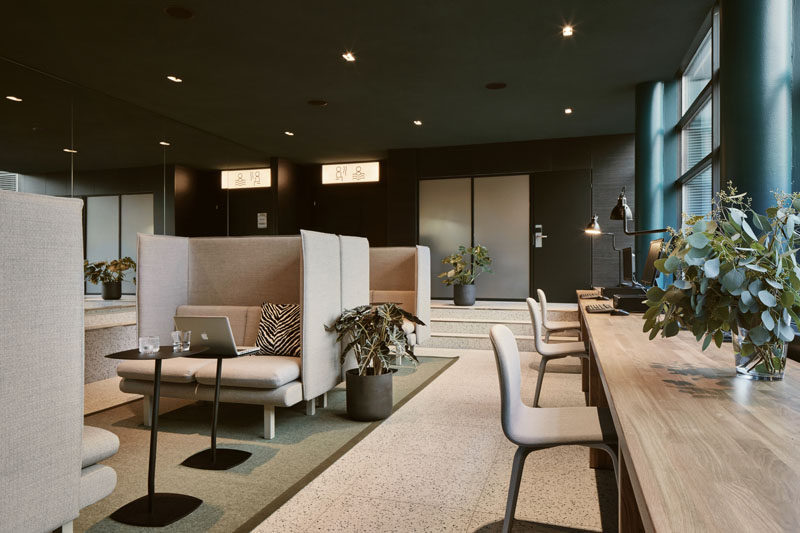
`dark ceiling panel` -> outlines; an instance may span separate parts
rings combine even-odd
[[[348,1],[248,2],[186,1],[181,4],[195,13],[190,20],[177,20],[162,12],[167,3],[128,0],[67,2],[32,0],[4,5],[4,28],[0,36],[1,55],[136,105],[269,156],[283,156],[303,163],[380,157],[387,149],[470,144],[631,132],[633,128],[633,86],[642,80],[671,79],[713,0],[581,0],[453,1],[409,0],[404,2]],[[567,20],[575,25],[575,37],[565,41],[558,29]],[[351,48],[359,59],[352,65],[341,60],[340,53]],[[484,84],[497,81],[508,83],[505,90],[489,91]],[[308,99],[327,99],[327,107],[309,107]],[[182,85],[165,80],[168,73],[184,78]],[[576,109],[572,117],[562,114],[565,107]],[[414,118],[425,121],[422,127],[412,125]]]

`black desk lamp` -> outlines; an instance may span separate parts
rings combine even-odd
[[[618,286],[622,286],[621,268],[622,260],[622,249],[618,249],[616,246],[615,234],[611,232],[602,232],[598,221],[599,217],[595,214],[585,229],[585,233],[589,235],[604,235],[612,237],[612,247],[614,251],[618,252],[619,256],[618,273]]]
[[[633,216],[630,208],[629,208],[625,194],[625,187],[623,187],[619,195],[617,203],[610,215],[610,220],[622,220],[624,233],[631,236],[636,235],[655,233],[663,233],[669,231],[665,228],[649,230],[631,231],[628,230],[628,221],[633,220]]]

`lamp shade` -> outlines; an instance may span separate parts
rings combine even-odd
[[[617,203],[613,209],[610,215],[610,220],[632,220],[633,216],[631,211],[627,204],[627,200],[625,194],[625,188],[623,187],[619,195]]]
[[[601,229],[599,223],[599,218],[597,214],[595,214],[585,229],[585,233],[590,234],[601,234]]]

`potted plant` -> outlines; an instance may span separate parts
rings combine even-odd
[[[473,247],[459,246],[458,252],[442,259],[442,263],[451,266],[450,270],[439,274],[438,278],[443,278],[443,284],[454,287],[454,304],[461,306],[470,306],[475,304],[475,279],[483,272],[492,273],[491,265],[492,260],[488,253],[487,248],[479,244]]]
[[[656,267],[663,273],[676,275],[675,281],[665,290],[653,286],[647,293],[648,310],[644,315],[644,332],[649,331],[651,340],[659,333],[667,337],[676,335],[681,327],[691,330],[698,342],[702,340],[704,350],[712,341],[720,348],[728,331],[732,336],[736,370],[739,375],[752,379],[767,380],[782,380],[786,363],[787,345],[795,336],[791,321],[800,322],[800,271],[796,257],[800,234],[800,194],[775,193],[776,205],[768,209],[765,215],[753,212],[746,194],[740,194],[729,184],[729,190],[717,195],[711,212],[706,216],[687,217],[681,231],[671,230],[672,237],[667,246],[667,256],[656,261]]]
[[[102,283],[101,293],[104,300],[113,300],[120,299],[121,295],[121,285],[126,271],[131,270],[136,271],[136,263],[132,258],[128,257],[123,258],[109,261],[100,261],[91,263],[84,261],[84,268],[85,280],[95,284]],[[135,276],[132,281],[136,282]]]
[[[337,342],[345,339],[349,341],[342,351],[341,361],[344,365],[348,353],[352,350],[358,367],[346,371],[347,413],[351,418],[364,421],[378,420],[386,418],[391,414],[393,402],[392,376],[394,371],[390,366],[396,358],[409,358],[416,364],[417,360],[402,328],[404,318],[420,325],[425,325],[419,318],[403,310],[395,304],[388,303],[373,307],[366,305],[344,311],[334,324],[325,327],[329,331],[338,332]]]

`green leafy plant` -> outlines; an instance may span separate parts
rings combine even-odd
[[[457,253],[451,255],[444,258],[441,262],[452,267],[451,269],[438,275],[443,281],[444,285],[471,285],[480,274],[485,272],[489,273],[493,272],[491,268],[492,260],[488,253],[487,248],[479,244],[475,246],[468,248],[464,246],[459,246]]]
[[[419,318],[405,311],[392,302],[376,306],[365,305],[344,311],[332,325],[326,326],[326,330],[338,332],[337,342],[345,339],[349,342],[342,351],[341,362],[344,363],[348,353],[353,350],[358,366],[359,375],[371,374],[376,375],[388,373],[393,360],[398,357],[411,359],[414,363],[418,362],[403,330],[403,318],[420,325],[425,325]]]
[[[681,327],[690,329],[705,350],[713,342],[720,348],[725,332],[733,332],[738,367],[768,374],[782,373],[785,362],[785,343],[794,339],[793,320],[800,323],[800,270],[796,260],[800,223],[800,194],[775,193],[776,205],[768,209],[765,215],[754,212],[745,193],[740,193],[729,183],[728,190],[719,193],[713,203],[712,211],[706,216],[685,217],[683,230],[671,230],[672,236],[666,248],[666,256],[655,263],[658,270],[666,274],[673,274],[677,277],[666,290],[653,286],[647,293],[648,310],[644,315],[644,333],[649,331],[651,340],[660,332],[665,337],[675,336]]]
[[[136,263],[131,257],[123,257],[125,258],[108,261],[102,261],[90,263],[87,261],[84,262],[84,270],[85,280],[94,284],[123,281],[126,271],[131,270],[136,271]],[[132,281],[136,283],[135,276]]]

